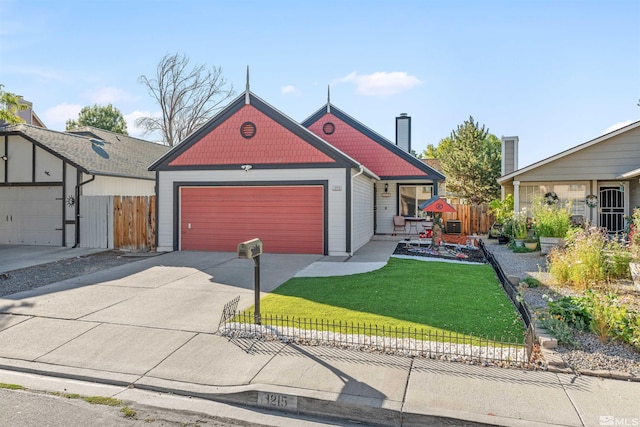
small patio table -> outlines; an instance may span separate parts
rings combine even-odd
[[[405,217],[405,221],[409,223],[409,234],[413,234],[411,233],[412,227],[415,232],[415,234],[419,234],[417,225],[419,221],[420,222],[424,221],[424,218],[416,217]]]

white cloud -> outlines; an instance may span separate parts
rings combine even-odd
[[[295,86],[291,85],[287,85],[282,87],[281,88],[281,93],[286,95],[287,94],[300,94],[300,92]]]
[[[80,111],[83,106],[76,104],[72,104],[62,103],[46,110],[45,110],[41,116],[46,126],[49,128],[57,130],[64,130],[66,122],[69,119],[77,120]]]
[[[128,134],[131,136],[148,140],[157,140],[161,138],[154,133],[145,135],[144,129],[137,127],[135,124],[136,119],[143,117],[160,117],[162,116],[161,112],[157,112],[141,111],[137,110],[129,114],[123,116],[127,124]]]
[[[103,87],[96,90],[89,92],[85,93],[85,95],[92,103],[97,104],[103,105],[111,103],[132,101],[136,98],[123,90],[116,87]]]
[[[338,79],[334,83],[352,83],[356,85],[356,90],[358,94],[376,96],[380,96],[393,95],[409,89],[422,83],[417,77],[409,75],[405,72],[378,72],[366,75],[360,75],[355,71],[346,76]]]
[[[633,123],[633,120],[626,120],[628,121],[619,122],[614,124],[606,129],[603,133],[603,135],[609,133]]]

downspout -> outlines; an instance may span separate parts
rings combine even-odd
[[[75,188],[75,244],[73,248],[79,247],[80,241],[80,193],[81,187],[95,180],[96,176],[92,175],[93,176],[89,179],[76,185]]]
[[[349,256],[353,256],[353,236],[354,214],[354,200],[353,195],[354,183],[354,179],[360,175],[364,174],[364,166],[360,164],[359,168],[359,172],[354,175],[351,176],[351,192],[352,194],[350,198],[351,200],[351,219],[350,217],[352,231],[351,232],[351,250],[349,254]]]

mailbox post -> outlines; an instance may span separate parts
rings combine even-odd
[[[238,244],[237,252],[238,258],[245,259],[253,258],[254,264],[254,285],[255,299],[254,308],[255,306],[254,315],[254,320],[255,324],[260,325],[261,323],[260,306],[260,255],[262,254],[263,244],[261,240],[256,238]]]

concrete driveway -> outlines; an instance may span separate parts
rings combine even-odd
[[[108,249],[75,248],[52,246],[20,245],[0,245],[0,273],[61,260],[83,256],[105,251]]]

